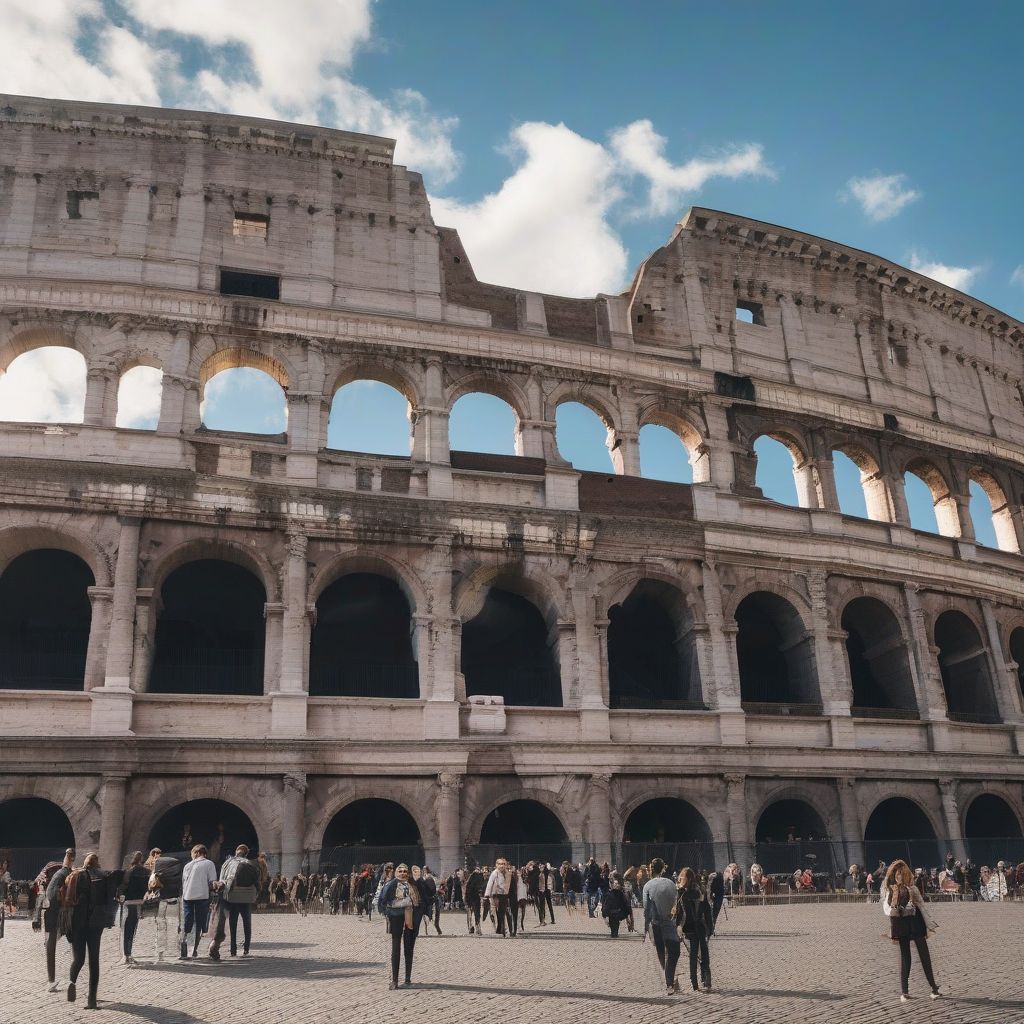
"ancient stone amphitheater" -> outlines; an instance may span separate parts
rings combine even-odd
[[[57,345],[81,352],[87,384],[82,423],[0,423],[0,848],[98,848],[107,865],[147,845],[249,839],[293,870],[310,850],[412,845],[449,867],[471,851],[526,842],[626,861],[656,843],[714,844],[715,859],[829,860],[836,868],[916,843],[917,860],[1019,849],[1024,802],[1022,515],[1024,325],[978,301],[864,251],[737,215],[692,208],[623,294],[570,299],[479,282],[455,231],[435,225],[420,175],[393,163],[391,140],[243,117],[0,96],[0,373],[29,350]],[[326,430],[334,394],[360,379],[395,387],[409,400],[410,454],[383,456],[329,449]],[[246,436],[203,426],[204,389],[217,373],[237,366],[262,370],[287,397],[287,432]],[[451,450],[448,414],[469,393],[496,395],[516,412],[515,456]],[[581,402],[604,420],[615,473],[578,472],[556,443],[556,408]],[[139,365],[163,371],[159,422],[152,431],[117,427],[119,378]],[[650,423],[672,430],[688,451],[692,485],[643,479],[637,435]],[[768,435],[791,452],[798,506],[767,500],[756,485],[755,441]],[[859,466],[867,518],[841,512],[832,466],[837,451]],[[931,489],[939,533],[912,529],[903,482],[910,473]],[[972,480],[989,496],[998,548],[977,543],[967,498]]]

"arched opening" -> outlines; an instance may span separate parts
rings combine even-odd
[[[418,668],[412,642],[412,620],[408,599],[394,580],[373,573],[351,573],[336,580],[323,591],[316,602],[316,621],[312,632],[309,671],[309,688],[311,696],[341,696],[399,698],[417,698],[419,694]]]
[[[505,705],[561,707],[562,699],[556,629],[551,628],[535,605],[520,595],[497,586],[490,586],[480,612],[462,626],[461,653],[461,670],[465,678],[467,696],[490,695],[503,697]]]
[[[159,368],[145,365],[138,365],[124,372],[119,379],[117,396],[116,427],[145,430],[155,430],[158,426],[161,408],[163,371]]]
[[[268,372],[251,366],[236,366],[223,369],[210,376],[203,388],[200,407],[202,425],[207,430],[278,437],[286,433],[288,420],[287,398],[284,389]]]
[[[968,808],[965,820],[964,833],[971,859],[978,864],[994,867],[1000,859],[1012,864],[1024,861],[1024,842],[1020,820],[1006,800],[996,794],[981,794],[972,801]]]
[[[832,451],[833,471],[840,508],[843,514],[883,522],[892,521],[892,510],[889,492],[877,461],[865,449],[852,445],[844,445]]]
[[[409,457],[412,448],[411,407],[408,397],[393,386],[377,380],[361,379],[352,381],[337,390],[333,398],[327,427],[327,448],[336,450],[379,455]]]
[[[959,518],[956,503],[943,476],[935,466],[922,460],[914,460],[907,467],[904,477],[905,495],[910,518],[910,524],[913,529],[953,537],[960,536]]]
[[[503,804],[491,811],[483,822],[479,844],[470,850],[470,856],[479,863],[493,865],[497,857],[504,856],[515,866],[520,866],[529,860],[541,858],[557,867],[564,860],[572,860],[572,846],[564,826],[558,817],[538,800],[518,799]]]
[[[654,580],[641,580],[625,600],[609,609],[608,644],[609,695],[611,708],[642,708],[683,709],[703,708],[691,613],[683,595],[669,584]]]
[[[946,697],[949,717],[954,720],[984,723],[996,723],[999,719],[988,663],[987,650],[975,625],[963,612],[950,610],[941,614],[936,621],[934,633],[939,665]]]
[[[1017,677],[1022,699],[1024,699],[1024,627],[1017,627],[1011,632],[1009,642],[1009,653],[1016,666]]]
[[[906,647],[898,619],[884,603],[874,598],[860,597],[849,602],[842,612],[841,627],[848,635],[845,643],[853,690],[853,715],[865,717],[917,717],[917,705]]]
[[[970,496],[969,510],[977,541],[981,544],[1016,553],[1020,550],[1010,507],[1005,493],[993,476],[979,469],[973,469],[970,474],[969,490]]]
[[[476,392],[463,395],[452,405],[449,421],[449,441],[451,450],[513,456],[519,453],[519,418],[512,406],[497,396],[488,393]]]
[[[424,853],[421,834],[414,818],[400,803],[386,799],[366,798],[349,803],[332,817],[324,832],[320,857],[321,866],[344,870],[367,863],[377,864],[383,861],[423,865]]]
[[[816,713],[822,711],[814,658],[813,638],[806,630],[798,612],[786,599],[769,592],[755,592],[744,597],[736,609],[735,618],[738,630],[736,639],[742,701],[747,711],[755,713],[779,713],[783,706],[792,706],[797,713]]]
[[[607,473],[614,473],[614,467],[608,445],[610,428],[595,411],[578,402],[568,401],[558,405],[556,411],[556,442],[560,455],[577,470]]]
[[[784,873],[789,874],[797,870],[809,869],[814,873],[835,871],[842,854],[834,850],[823,818],[812,805],[802,799],[782,799],[769,804],[761,814],[755,830],[756,858],[766,874]]]
[[[0,576],[0,689],[83,690],[91,621],[91,605],[87,590],[94,585],[93,573],[83,560],[74,554],[59,549],[38,549],[14,558]]]
[[[936,835],[929,819],[922,809],[911,799],[894,797],[881,802],[869,817],[865,830],[865,855],[867,866],[871,870],[880,860],[889,863],[895,859],[902,859],[914,867],[931,868],[941,864],[940,853]]]
[[[262,582],[250,571],[233,563],[215,559],[199,559],[179,567],[168,575],[160,590],[162,610],[157,621],[149,689],[153,692],[255,696],[263,693],[263,671],[265,631],[264,612],[266,597]]]
[[[648,423],[642,427],[639,433],[639,446],[641,473],[644,478],[689,484],[694,483],[694,472],[691,463],[691,453],[680,436],[668,427],[653,423]]]
[[[792,506],[800,506],[796,480],[796,466],[803,461],[803,456],[793,444],[768,435],[762,435],[754,441],[753,449],[756,459],[755,483],[766,499]]]
[[[193,845],[202,844],[207,847],[210,859],[218,866],[241,844],[248,846],[253,859],[260,850],[257,832],[250,819],[241,809],[228,801],[207,798],[188,801],[171,808],[162,815],[150,831],[147,846],[159,848],[166,855],[189,853]]]
[[[687,865],[697,871],[716,869],[716,859],[710,827],[704,817],[688,802],[682,799],[665,797],[648,800],[634,809],[627,819],[623,833],[623,847],[616,859],[620,865],[647,864],[655,857],[661,857],[673,871]]]
[[[66,848],[75,847],[74,830],[65,812],[56,804],[43,798],[21,797],[0,802],[0,861],[7,861],[12,879],[22,881],[34,879],[44,864],[51,860],[62,861]],[[104,865],[104,867],[117,867],[120,865]]]
[[[860,518],[868,518],[867,504],[863,486],[861,470],[853,460],[842,451],[836,450],[832,452],[833,472],[840,511],[844,514]]]
[[[67,347],[43,346],[24,353],[15,358],[0,376],[0,420],[16,422],[82,423],[84,418],[87,367],[82,353]]]

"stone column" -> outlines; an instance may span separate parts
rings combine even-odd
[[[559,619],[556,624],[557,656],[561,685],[563,707],[577,707],[579,703],[579,685],[575,622]]]
[[[91,606],[91,618],[83,687],[86,692],[103,686],[105,674],[106,650],[110,623],[113,588],[92,586],[86,590]]]
[[[916,668],[916,693],[921,719],[930,722],[932,746],[940,750],[949,748],[947,706],[935,649],[930,641],[917,586],[904,583],[903,591],[911,627],[911,651]]]
[[[1015,665],[1012,670],[1008,666],[998,625],[991,603],[985,599],[979,601],[985,628],[985,638],[996,703],[1001,720],[1006,723],[1019,726],[1023,721],[1021,693]]]
[[[113,426],[113,419],[110,423],[105,422],[110,404],[108,396],[109,391],[112,387],[116,387],[116,381],[113,369],[106,367],[91,367],[87,370],[85,404],[83,420],[85,424],[96,425]]]
[[[606,445],[609,449],[614,470],[617,475],[621,475],[638,477],[642,475],[641,470],[638,433],[619,429],[609,429]]]
[[[174,334],[170,358],[163,372],[161,405],[157,433],[177,435],[182,432],[186,393],[189,387],[194,386],[196,382],[188,380],[186,376],[191,350],[191,333],[183,330]]]
[[[585,838],[589,847],[589,852],[600,863],[614,861],[612,847],[619,842],[621,837],[613,835],[610,788],[612,776],[609,772],[591,774],[589,781],[589,797],[588,832]]]
[[[749,872],[749,867],[754,862],[755,850],[751,837],[745,787],[746,777],[741,774],[725,774],[723,777],[726,784],[726,811],[728,823],[728,833],[732,860],[740,866],[746,876]]]
[[[856,779],[843,777],[837,780],[844,843],[848,863],[844,867],[856,864],[865,867],[865,852],[863,838],[863,826],[861,822],[859,806],[856,795]]]
[[[108,689],[130,690],[134,644],[138,560],[141,520],[133,517],[123,517],[120,521],[120,528],[111,611],[111,621],[108,637],[104,687]]]
[[[463,857],[460,804],[461,789],[463,784],[463,776],[457,773],[445,771],[438,774],[437,817],[437,826],[439,849],[437,870],[441,877],[461,866]]]
[[[305,830],[305,797],[307,786],[307,778],[305,772],[297,771],[283,775],[282,799],[281,864],[282,873],[292,877],[303,865]]]
[[[281,618],[280,669],[279,676],[272,691],[272,731],[277,736],[303,736],[306,731],[307,690],[306,669],[310,635],[310,611],[307,605],[307,536],[297,532],[290,532],[283,576],[283,612]]]
[[[946,828],[946,838],[956,859],[966,864],[968,856],[965,842],[962,833],[957,798],[957,783],[955,779],[949,778],[939,778],[938,783],[941,799],[943,820]]]
[[[123,855],[123,838],[125,799],[127,777],[122,775],[109,775],[104,777],[102,790],[99,853],[101,869],[112,870],[121,868]]]
[[[145,692],[148,688],[156,623],[159,612],[159,599],[153,588],[138,588],[136,592],[134,646],[134,651],[132,659],[131,688],[136,692]]]

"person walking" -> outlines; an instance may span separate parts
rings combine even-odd
[[[136,851],[132,855],[118,894],[121,906],[121,933],[122,957],[118,962],[118,966],[133,967],[136,963],[133,954],[134,942],[140,920],[141,910],[146,893],[151,872],[144,867],[142,851]]]
[[[617,938],[622,921],[631,919],[632,909],[621,880],[617,872],[613,872],[610,877],[610,883],[601,905],[601,913],[609,926],[611,939]]]
[[[928,933],[939,927],[930,914],[920,892],[913,883],[913,873],[905,861],[896,859],[889,865],[881,885],[881,902],[883,913],[890,919],[890,939],[900,947],[900,966],[901,1002],[909,1002],[909,979],[911,964],[910,942],[915,945],[920,963],[931,990],[932,1000],[940,998],[939,986],[935,981],[927,939]]]
[[[491,901],[492,911],[496,916],[496,932],[504,937],[506,933],[506,920],[508,913],[509,894],[511,885],[511,875],[509,862],[505,858],[501,857],[496,860],[495,867],[488,880],[484,893],[484,897]]]
[[[674,918],[676,899],[676,887],[670,879],[664,876],[666,865],[662,858],[654,858],[650,865],[650,879],[644,887],[642,895],[642,907],[644,914],[645,936],[650,933],[663,971],[668,995],[672,995],[679,991],[675,973],[681,950],[680,942]]]
[[[237,926],[240,918],[243,926],[243,957],[250,957],[252,921],[252,907],[255,902],[259,880],[258,866],[248,858],[249,850],[248,845],[240,844],[233,855],[226,860],[221,870],[218,886],[221,895],[222,905],[216,930],[208,951],[209,957],[214,960],[220,960],[220,947],[225,937],[225,918],[223,910],[226,903],[230,929],[230,956],[237,957]]]
[[[466,911],[469,934],[481,935],[481,903],[486,882],[480,868],[476,867],[469,874],[465,881],[464,889],[465,911]]]
[[[584,893],[587,903],[589,918],[595,917],[595,908],[597,904],[601,887],[601,869],[594,857],[590,857],[584,870],[583,875]]]
[[[726,893],[723,873],[715,870],[708,877],[708,885],[707,892],[711,907],[713,924],[717,925],[718,918],[725,900]]]
[[[207,930],[211,893],[218,880],[216,868],[208,856],[207,848],[200,843],[191,849],[191,861],[183,868],[182,881],[182,897],[184,910],[179,959],[184,960],[188,958],[189,937],[194,934],[191,957],[197,958],[201,937]]]
[[[440,917],[442,898],[438,888],[437,881],[430,868],[425,865],[421,871],[420,886],[424,904],[423,911],[424,935],[429,934],[429,924],[433,923],[437,935],[441,935],[440,922]]]
[[[155,917],[154,951],[157,962],[163,962],[167,949],[169,925],[169,918],[174,920],[176,927],[176,935],[180,928],[180,913],[181,883],[183,864],[177,857],[163,855],[160,850],[152,850],[150,857],[152,868],[148,885],[150,893],[159,900]]]
[[[423,910],[423,900],[419,885],[412,879],[409,867],[403,863],[395,867],[394,876],[384,884],[377,901],[378,910],[385,916],[391,940],[391,978],[389,989],[398,989],[398,979],[401,956],[404,950],[405,967],[404,984],[407,988],[413,984],[411,978],[415,943]]]
[[[77,996],[77,980],[87,958],[89,975],[87,1009],[98,1009],[97,998],[100,973],[100,948],[103,931],[114,925],[116,888],[124,873],[101,871],[97,854],[91,853],[84,858],[82,868],[68,875],[62,886],[62,905],[70,911],[71,922],[68,936],[72,946],[73,954],[67,990],[67,1001],[74,1002]]]
[[[701,985],[705,992],[710,992],[712,987],[708,941],[714,930],[713,913],[708,899],[691,868],[685,866],[679,873],[674,920],[687,939],[689,947],[690,977],[693,990],[698,992],[698,956],[700,965]]]
[[[553,874],[551,865],[542,859],[538,863],[538,912],[541,925],[545,924],[545,906],[547,909],[548,921],[551,925],[555,924],[552,895],[553,883]]]
[[[59,920],[61,907],[59,897],[62,885],[73,870],[75,851],[72,847],[65,850],[64,860],[50,878],[45,891],[43,913],[43,924],[46,937],[45,941],[46,961],[48,979],[47,992],[58,992],[60,987],[56,979],[56,946],[60,937]]]

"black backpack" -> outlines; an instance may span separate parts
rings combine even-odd
[[[260,875],[258,867],[250,860],[240,858],[235,871],[232,888],[239,887],[254,887],[258,886]]]
[[[155,863],[153,872],[158,878],[160,885],[159,891],[161,899],[176,899],[181,897],[182,889],[182,882],[183,862],[174,857],[162,856]]]

